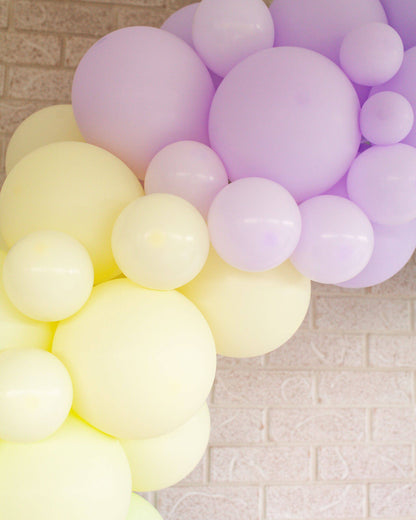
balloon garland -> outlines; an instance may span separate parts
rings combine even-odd
[[[261,0],[204,0],[175,12],[161,28],[131,27],[116,31],[97,41],[81,60],[74,77],[72,104],[48,107],[30,116],[15,132],[7,149],[6,168],[8,175],[0,195],[1,268],[0,307],[0,517],[9,520],[77,520],[88,517],[103,520],[158,520],[161,515],[132,491],[154,491],[175,484],[196,466],[208,443],[210,424],[206,401],[215,376],[216,353],[235,358],[266,354],[284,343],[297,331],[309,308],[311,280],[351,288],[369,287],[389,279],[405,265],[416,248],[416,48],[408,43],[416,32],[393,0],[384,0],[392,27],[379,0],[275,0],[269,11]]]

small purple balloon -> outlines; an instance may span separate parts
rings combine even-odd
[[[348,175],[347,186],[349,197],[365,212],[372,222],[384,225],[395,225],[404,224],[416,218],[416,148],[401,143],[389,146],[374,146],[359,155],[352,165]]]
[[[416,45],[416,0],[381,0],[388,18],[389,24],[400,34],[406,50]]]
[[[341,197],[329,195],[324,195],[307,200],[300,205],[302,224],[301,238],[291,258],[293,264],[297,270],[305,276],[314,281],[327,284],[337,284],[350,279],[363,270],[370,260],[374,245],[374,235],[372,225],[364,213],[353,202]]]
[[[259,178],[245,178],[230,184],[223,189],[216,197],[210,208],[208,219],[208,226],[213,247],[224,261],[236,268],[244,271],[261,272],[275,268],[290,257],[299,239],[301,227],[301,219],[299,209],[294,199],[286,189],[270,180]]]
[[[109,34],[92,46],[82,59],[75,73],[72,92],[72,103],[77,122],[82,133],[88,142],[106,149],[121,159],[141,178],[153,156],[163,147],[175,141],[189,139],[204,142],[208,140],[208,115],[214,91],[213,83],[205,66],[195,52],[179,38],[165,31],[149,27],[128,27]]]
[[[370,260],[366,267],[354,278],[338,285],[342,287],[355,289],[359,288],[370,287],[384,282],[392,277],[400,271],[407,263],[410,259],[416,247],[416,219],[411,222],[397,226],[384,226],[376,224],[373,225],[374,233],[374,250]]]

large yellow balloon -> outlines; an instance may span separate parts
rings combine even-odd
[[[210,419],[208,407],[206,403],[194,416],[183,425],[168,434],[154,438],[141,440],[122,441],[132,471],[133,487],[134,491],[150,491],[159,490],[175,484],[184,478],[194,469],[201,459],[207,447],[210,431]]]
[[[53,351],[64,363],[72,378],[74,389],[74,409],[83,418],[98,429],[119,438],[130,439],[153,437],[169,432],[190,418],[202,405],[210,391],[215,375],[216,358],[215,347],[211,332],[204,318],[195,306],[182,295],[175,291],[155,291],[141,288],[125,278],[98,285],[93,291],[90,299],[80,312],[58,325],[53,345]]]
[[[6,174],[26,155],[32,151],[43,146],[54,142],[65,141],[85,141],[80,131],[75,120],[72,105],[53,105],[42,109],[34,113],[22,122],[15,131],[10,140],[6,153],[5,164],[6,162]]]
[[[11,349],[0,352],[0,439],[15,442],[35,442],[44,439],[55,432],[63,423],[67,417],[71,408],[73,395],[71,379],[63,364],[53,354],[37,349]]]
[[[196,304],[207,320],[213,333],[218,353],[225,356],[241,358],[257,356],[270,352],[285,343],[297,330],[305,317],[310,301],[310,281],[294,269],[291,263],[287,262],[272,270],[260,273],[249,273],[238,270],[225,263],[212,248],[206,266],[197,277],[187,285],[179,290]]]
[[[46,350],[50,350],[55,329],[55,325],[51,323],[46,323],[33,320],[22,314],[10,301],[5,291],[1,275],[0,278],[0,351],[10,348],[22,347],[31,348],[38,348]],[[0,250],[0,272],[2,272],[6,253]]]
[[[42,442],[21,444],[0,441],[0,518],[6,520],[120,520],[127,518],[131,497],[131,475],[127,459],[119,442],[98,432],[74,416],[70,416],[63,426],[52,436]]]
[[[163,520],[161,516],[155,508],[141,496],[134,493],[132,495],[129,512],[126,520]]]
[[[119,214],[130,202],[143,194],[143,190],[137,178],[123,162],[108,152],[93,145],[77,142],[61,142],[47,145],[28,154],[16,165],[7,177],[0,194],[0,232],[9,248],[30,232],[47,229],[65,232],[81,242],[90,254],[95,270],[95,281],[100,282],[116,277],[120,272],[114,260],[111,250],[111,234],[114,223]]]

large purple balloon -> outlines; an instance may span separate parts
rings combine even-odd
[[[214,98],[211,110],[209,127],[211,144],[224,161],[231,180],[252,176],[268,178],[282,185],[299,201],[321,193],[332,186],[345,174],[356,155],[361,137],[358,124],[359,102],[351,82],[337,66],[323,56],[309,50],[291,47],[283,47],[262,51],[248,58],[233,69],[222,82]]]
[[[297,270],[310,279],[321,283],[336,284],[350,279],[364,269],[371,257],[374,245],[374,237],[372,225],[363,212],[353,202],[341,197],[328,195],[324,195],[307,200],[299,206],[302,218],[302,230],[300,240],[291,258],[293,264]]]
[[[385,226],[374,224],[374,250],[370,260],[366,267],[354,278],[338,285],[347,288],[360,288],[373,286],[381,283],[389,279],[397,273],[404,267],[411,257],[416,247],[416,219],[409,223],[398,226]]]
[[[384,91],[391,91],[396,92],[404,96],[411,104],[415,113],[416,113],[416,47],[413,47],[405,52],[403,63],[397,74],[388,82],[380,86],[373,88],[370,95]],[[416,147],[416,120],[410,132],[403,142]]]
[[[388,18],[390,25],[397,30],[403,41],[406,50],[416,45],[416,0],[381,0]]]
[[[100,40],[88,51],[81,61],[75,74],[72,93],[72,100],[75,116],[81,131],[88,142],[109,150],[129,165],[139,177],[143,177],[147,166],[152,158],[161,148],[175,141],[188,139],[204,142],[208,141],[207,128],[208,112],[214,92],[212,81],[206,68],[195,52],[179,38],[163,30],[147,27],[129,27],[111,33]]]
[[[379,0],[274,0],[270,8],[271,13],[274,20],[276,33],[275,38],[276,45],[295,46],[307,48],[321,53],[339,64],[339,52],[343,38],[354,28],[370,22],[380,22],[387,23],[386,15]],[[390,0],[394,2],[399,0]]]

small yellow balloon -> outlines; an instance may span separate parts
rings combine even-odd
[[[77,314],[58,325],[53,344],[53,352],[66,366],[72,378],[74,389],[74,409],[81,417],[101,431],[119,438],[130,439],[154,437],[171,431],[189,419],[204,403],[210,391],[215,375],[216,359],[215,346],[210,329],[202,315],[192,303],[176,291],[154,291],[143,288],[126,279],[119,279],[96,286],[88,302]]]
[[[147,501],[139,495],[133,493],[132,495],[129,512],[126,520],[163,520],[161,516],[155,508]]]
[[[71,414],[63,425],[54,435],[43,441],[35,443],[13,443],[0,441],[0,518],[6,520],[121,520],[127,517],[131,499],[131,474],[126,456],[119,442],[93,429]]]
[[[63,423],[67,417],[71,408],[73,395],[71,379],[65,367],[56,357],[49,353],[38,349],[10,349],[0,352],[0,439],[15,442],[32,442],[39,441],[53,434]]]
[[[174,485],[187,476],[199,463],[207,447],[210,433],[210,417],[208,407],[206,403],[194,416],[183,425],[168,434],[154,438],[139,440],[122,441],[122,445],[127,455],[131,467],[133,482],[133,490],[138,491],[155,491]]]
[[[131,280],[145,287],[161,290],[168,290],[178,288],[193,279],[201,270],[207,258],[209,250],[209,237],[207,225],[198,210],[188,202],[181,198],[170,194],[153,194],[138,199],[125,208],[115,223],[112,236],[112,247],[115,259],[122,272]]]
[[[108,152],[93,145],[77,142],[58,142],[39,148],[24,157],[13,169],[7,177],[0,194],[0,232],[9,248],[26,235],[32,232],[47,229],[64,232],[81,242],[90,254],[94,266],[96,283],[116,277],[121,273],[114,260],[111,250],[111,234],[114,223],[121,211],[132,201],[143,195],[143,190],[137,178],[123,162]]]
[[[212,248],[208,260],[200,275],[179,291],[186,296],[198,307],[208,322],[213,333],[218,353],[225,356],[240,358],[263,355],[282,345],[294,334],[301,324],[309,307],[311,290],[310,281],[298,272],[289,261],[270,271],[259,273],[249,273],[238,270],[225,263]]]
[[[50,143],[62,141],[85,141],[80,131],[75,120],[72,105],[55,105],[44,108],[34,113],[22,122],[15,131],[10,140],[6,153],[5,163],[7,175],[17,163],[26,155],[34,150]]]
[[[52,323],[48,323],[36,321],[29,318],[23,314],[12,304],[5,291],[1,275],[0,277],[0,351],[11,348],[24,348],[37,348],[47,350],[51,348],[52,341],[56,326]],[[0,250],[0,271],[2,274],[4,261],[6,257],[6,253]]]
[[[94,280],[94,272],[92,263],[87,251],[79,242],[67,234],[55,231],[37,231],[30,234],[17,242],[9,251],[4,262],[3,273],[3,281],[6,292],[13,304],[23,313],[33,319],[44,321],[57,321],[65,319],[75,313],[84,305],[91,293]]]

